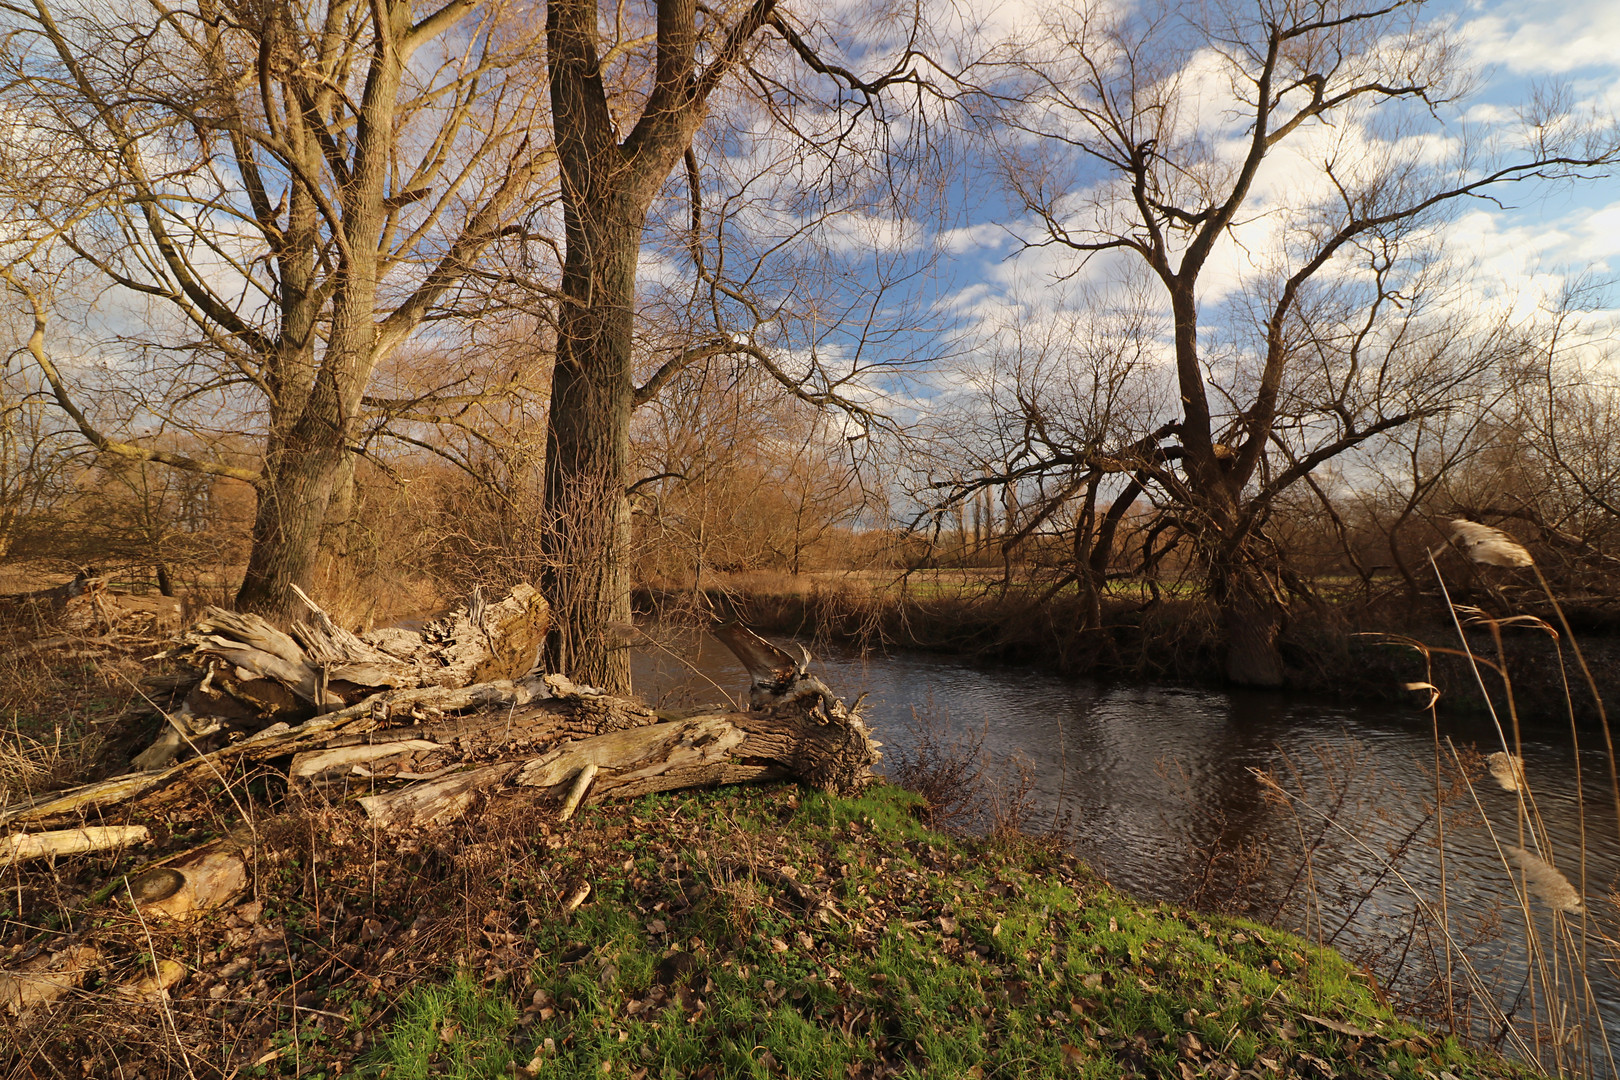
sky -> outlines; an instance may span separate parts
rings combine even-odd
[[[1583,276],[1600,280],[1620,276],[1620,177],[1569,185],[1526,185],[1504,190],[1502,207],[1476,200],[1462,207],[1444,227],[1444,243],[1453,258],[1470,263],[1468,278],[1476,302],[1525,314]],[[1454,19],[1465,62],[1477,73],[1478,86],[1464,117],[1472,125],[1508,124],[1518,104],[1549,83],[1560,82],[1579,107],[1620,114],[1620,3],[1610,0],[1475,0],[1466,3],[1434,2],[1423,9],[1433,17]],[[1039,237],[1038,224],[1012,216],[981,178],[960,188],[959,219],[942,241],[947,253],[938,287],[944,304],[989,321],[1016,305],[1023,309],[1072,299],[1086,283],[1085,273],[1066,282],[1057,279],[1076,270],[1076,257],[1064,251],[1025,249],[1019,237]],[[1254,255],[1268,245],[1262,221],[1218,253],[1204,283],[1204,300],[1217,300],[1253,270]],[[1285,165],[1270,180],[1280,196],[1294,178]],[[1447,122],[1429,133],[1440,141],[1454,136],[1456,126]],[[1003,11],[997,26],[1014,21]],[[1097,275],[1115,272],[1100,264]]]

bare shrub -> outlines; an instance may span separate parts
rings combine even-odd
[[[890,779],[924,798],[923,820],[932,828],[962,830],[982,822],[990,805],[986,790],[987,755],[984,745],[987,729],[952,732],[948,726],[948,713],[930,701],[920,708],[912,707],[912,719],[906,727],[909,746],[892,749],[888,755]]]
[[[1223,809],[1207,807],[1198,797],[1197,782],[1180,759],[1160,759],[1155,769],[1180,807],[1173,817],[1183,822],[1199,817],[1208,838],[1200,842],[1190,840],[1183,857],[1176,860],[1183,869],[1180,891],[1172,899],[1198,911],[1231,915],[1250,915],[1267,906],[1268,886],[1273,874],[1270,840],[1238,827]]]
[[[1065,822],[1061,814],[1046,829],[1037,831],[1037,823],[1043,815],[1033,762],[1017,751],[999,759],[985,748],[989,728],[952,730],[947,712],[928,701],[922,708],[912,707],[912,720],[907,726],[909,746],[889,751],[890,779],[924,798],[923,820],[931,827],[953,832],[980,834],[999,844],[1041,841],[1062,845]]]
[[[1037,833],[1035,826],[1042,813],[1033,764],[1027,756],[1015,752],[993,764],[987,757],[981,777],[985,807],[985,821],[990,839],[999,843],[1025,842],[1031,840],[1043,840],[1060,845],[1064,830],[1060,827],[1061,817],[1042,833]]]

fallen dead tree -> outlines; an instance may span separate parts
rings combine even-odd
[[[227,812],[232,783],[251,769],[283,778],[289,797],[352,802],[377,825],[392,832],[450,822],[497,788],[530,795],[539,804],[592,802],[684,788],[783,778],[846,794],[864,786],[879,752],[860,718],[797,661],[740,626],[721,627],[718,632],[753,676],[750,710],[704,709],[674,716],[528,668],[549,622],[544,600],[522,585],[496,602],[476,597],[420,630],[389,629],[358,636],[340,627],[309,600],[310,617],[284,632],[256,617],[212,609],[157,657],[180,663],[174,687],[182,702],[157,740],[126,774],[0,809],[8,852],[64,854],[124,846],[148,818]],[[56,833],[61,839],[23,839],[35,833]]]

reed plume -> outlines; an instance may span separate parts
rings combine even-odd
[[[1506,848],[1514,863],[1524,872],[1527,886],[1531,894],[1551,908],[1571,914],[1582,914],[1585,910],[1582,897],[1564,874],[1536,855],[1522,848],[1510,846]]]
[[[1524,761],[1516,755],[1503,751],[1498,751],[1487,756],[1486,760],[1490,774],[1503,790],[1511,792],[1520,791],[1524,781]]]
[[[1451,522],[1452,538],[1473,562],[1508,567],[1527,567],[1533,565],[1533,559],[1527,550],[1507,534],[1495,528],[1464,519],[1456,519]]]

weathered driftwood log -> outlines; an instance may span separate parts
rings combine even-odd
[[[214,611],[167,653],[198,665],[240,705],[254,698],[247,684],[272,681],[319,713],[297,723],[274,719],[280,706],[267,706],[269,725],[248,736],[161,769],[127,775],[0,811],[0,823],[50,824],[118,813],[120,821],[162,808],[171,815],[199,788],[228,783],[246,761],[283,771],[291,787],[318,798],[355,798],[368,815],[389,831],[445,823],[466,812],[484,794],[502,785],[569,805],[683,788],[787,778],[844,793],[865,785],[880,754],[859,716],[807,671],[808,655],[797,660],[737,625],[723,628],[720,635],[751,671],[753,708],[746,712],[702,711],[682,716],[659,715],[640,702],[606,695],[552,674],[456,686],[432,685],[431,678],[458,678],[491,668],[502,650],[461,648],[461,631],[447,623],[412,654],[403,637],[357,637],[341,630],[310,604],[315,619],[286,635],[255,619]],[[530,590],[517,590],[498,605],[481,607],[476,601],[452,619],[493,632],[517,623],[535,628],[534,610],[544,606]],[[354,688],[391,681],[410,684],[386,687],[344,706],[326,700],[335,685],[344,701]],[[225,892],[238,887],[236,871],[217,858],[223,879]],[[453,659],[432,650],[450,639]],[[527,645],[503,654],[514,665]],[[183,871],[177,863],[165,869],[171,877]]]
[[[521,676],[531,668],[550,619],[544,599],[529,585],[519,585],[499,601],[487,602],[478,591],[444,617],[415,630],[389,627],[357,635],[340,627],[300,592],[310,612],[310,622],[295,621],[287,634],[259,617],[212,608],[161,657],[180,660],[197,671],[200,678],[186,701],[195,717],[252,717],[283,719],[341,708],[383,689],[430,687],[454,688]]]
[[[792,705],[743,713],[706,713],[639,727],[627,727],[560,745],[529,760],[504,760],[451,772],[395,772],[396,777],[422,778],[418,783],[358,799],[368,815],[387,830],[443,823],[465,812],[479,792],[510,784],[564,800],[564,820],[581,799],[632,798],[663,791],[790,778],[841,793],[855,792],[868,781],[879,752],[861,720],[834,699],[817,715]]]
[[[14,863],[55,856],[87,853],[122,848],[147,841],[151,837],[146,826],[97,826],[32,833],[21,833],[0,838],[0,870]]]
[[[261,762],[290,757],[304,750],[328,749],[419,737],[442,721],[446,742],[483,745],[497,733],[521,738],[523,746],[538,746],[566,737],[582,737],[618,727],[655,723],[658,717],[642,703],[600,695],[588,695],[560,676],[539,676],[514,682],[502,681],[452,689],[429,687],[377,694],[347,708],[296,724],[276,723],[238,741],[159,770],[130,773],[0,809],[0,823],[42,823],[70,819],[154,797],[183,782],[220,780],[243,761]],[[453,713],[477,711],[473,716],[445,718]],[[389,728],[393,725],[414,722],[414,726]]]
[[[194,673],[182,706],[172,714],[157,740],[132,763],[145,772],[165,768],[190,750],[205,749],[208,737],[225,728],[251,731],[279,721],[292,723],[348,706],[382,690],[412,688],[459,688],[518,677],[530,670],[549,624],[549,611],[542,597],[529,585],[520,585],[496,602],[486,601],[479,590],[447,615],[416,630],[386,628],[357,635],[341,627],[300,591],[311,616],[285,632],[258,616],[212,608],[170,648],[152,658],[178,660]]]

